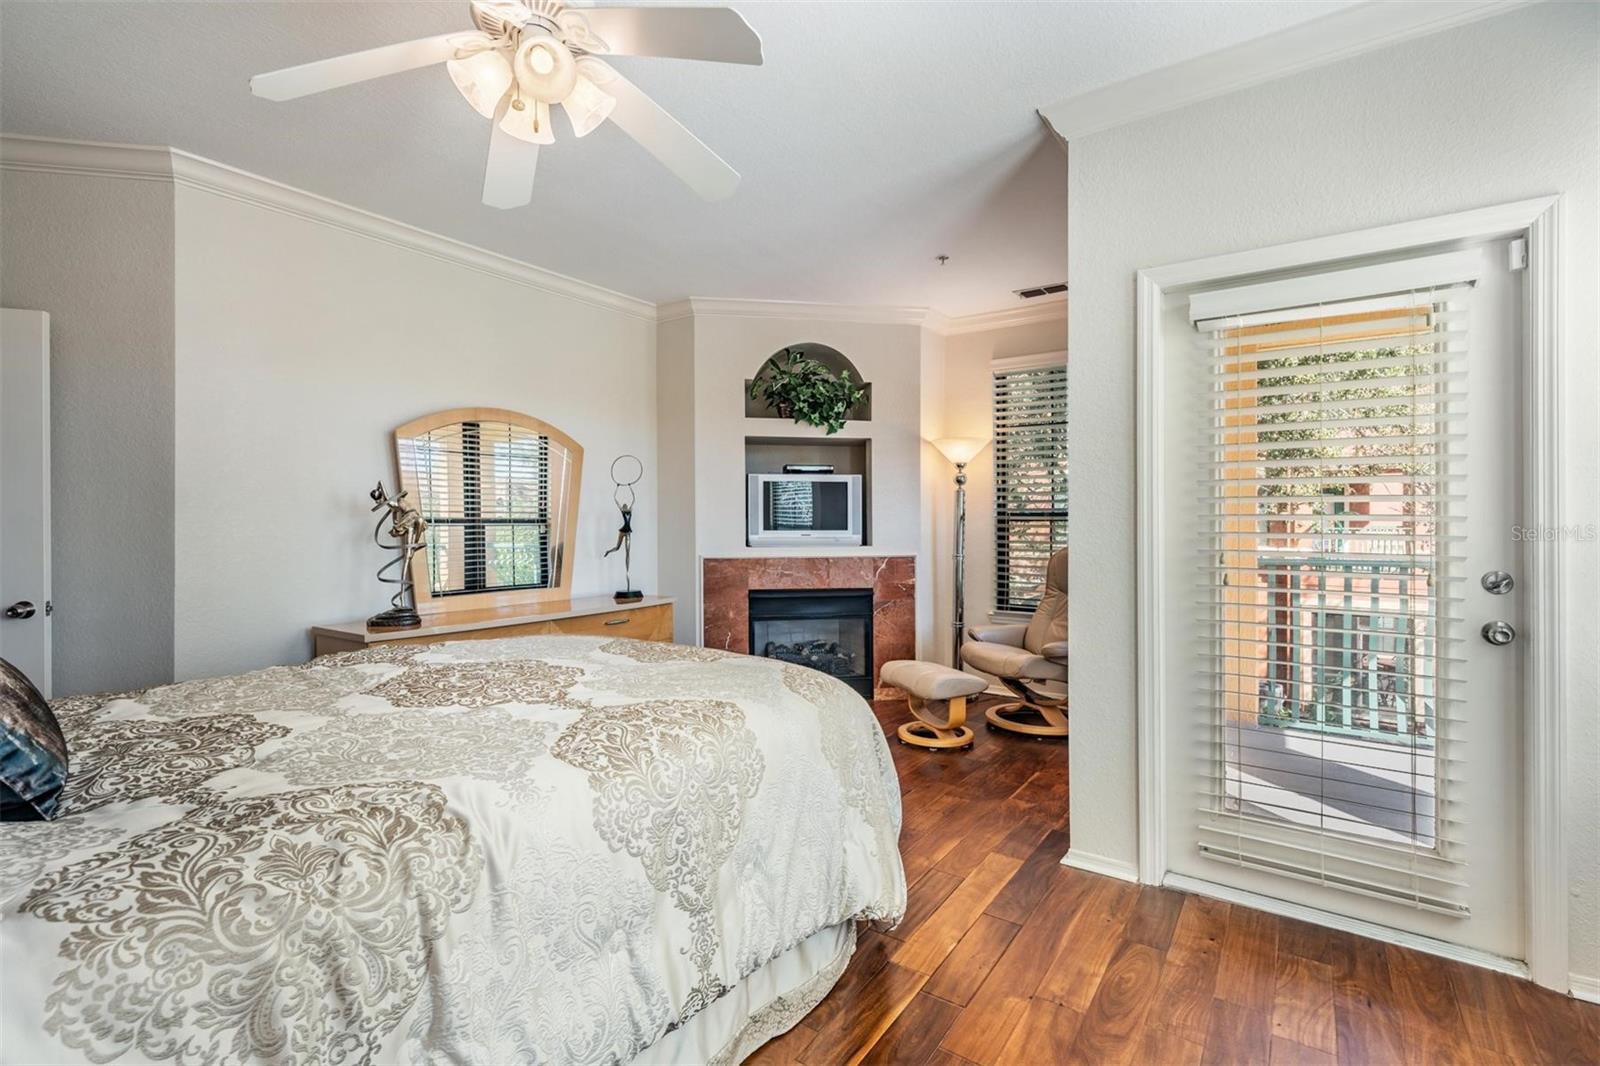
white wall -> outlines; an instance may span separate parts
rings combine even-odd
[[[173,663],[173,186],[169,183],[7,169],[0,184],[0,305],[46,311],[51,314],[53,681],[55,695],[136,688],[170,679]]]
[[[659,582],[662,593],[678,598],[674,617],[674,640],[686,644],[700,644],[698,553],[696,517],[694,318],[687,317],[661,323],[657,328],[656,383],[657,448],[659,471],[660,534],[658,538]]]
[[[372,574],[387,557],[372,545],[368,492],[378,478],[394,484],[393,426],[434,410],[467,405],[502,406],[545,419],[571,435],[586,450],[573,580],[574,595],[607,594],[622,586],[620,555],[601,561],[619,522],[607,471],[616,455],[630,451],[645,463],[635,512],[634,585],[657,590],[657,491],[654,322],[546,292],[402,246],[182,184],[176,195],[175,672],[180,679],[305,660],[311,651],[306,626],[365,617],[383,607],[392,589],[378,586]]]
[[[1061,304],[1061,316],[1052,320],[949,335],[945,340],[943,436],[993,437],[992,377],[995,359],[1065,351],[1067,344],[1066,304]],[[967,529],[965,618],[968,627],[989,622],[996,602],[993,446],[984,449],[967,468]],[[941,612],[938,624],[947,633],[951,615],[953,565],[947,539],[945,550],[936,559],[936,601]],[[941,458],[943,474],[939,492],[953,498],[953,467]],[[951,655],[947,651],[940,659],[948,663]]]
[[[1069,182],[1070,274],[1072,289],[1072,458],[1074,510],[1071,613],[1074,661],[1096,665],[1072,674],[1073,740],[1071,747],[1073,849],[1123,863],[1136,863],[1135,668],[1134,271],[1146,267],[1414,219],[1557,192],[1565,194],[1563,243],[1567,293],[1566,522],[1600,523],[1600,391],[1596,347],[1596,191],[1600,176],[1600,129],[1597,125],[1600,5],[1540,4],[1073,141]],[[1580,976],[1600,973],[1600,542],[1570,542],[1566,685],[1571,776],[1571,967]]]

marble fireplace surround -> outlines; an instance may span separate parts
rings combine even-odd
[[[702,637],[704,646],[749,654],[749,590],[871,589],[873,594],[873,686],[881,698],[896,695],[898,690],[882,688],[878,679],[883,664],[894,659],[915,659],[915,560],[913,556],[804,556],[709,558],[702,559]]]

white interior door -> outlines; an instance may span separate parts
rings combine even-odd
[[[1517,534],[1522,402],[1519,380],[1522,292],[1506,240],[1470,248],[1172,298],[1162,312],[1166,337],[1164,462],[1167,572],[1199,578],[1168,580],[1162,633],[1170,653],[1164,681],[1167,869],[1173,874],[1294,902],[1513,959],[1525,958],[1522,684],[1522,539]]]
[[[49,317],[42,311],[0,309],[0,656],[22,670],[47,697],[52,694],[51,667],[49,396]]]

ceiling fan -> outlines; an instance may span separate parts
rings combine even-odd
[[[711,7],[577,7],[555,0],[469,0],[475,29],[404,42],[256,75],[249,82],[254,95],[279,102],[443,62],[453,83],[473,109],[493,122],[482,195],[485,205],[505,209],[529,204],[540,145],[553,144],[552,105],[561,105],[576,137],[585,136],[609,118],[704,199],[717,201],[733,194],[740,175],[666,111],[599,57],[606,55],[669,57],[757,65],[762,63],[761,39],[735,10]]]

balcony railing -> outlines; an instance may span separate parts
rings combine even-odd
[[[1325,556],[1262,556],[1256,561],[1265,578],[1267,639],[1259,654],[1264,668],[1258,684],[1258,721],[1265,726],[1303,729],[1432,747],[1436,734],[1436,629],[1431,564],[1410,559],[1385,562]]]

